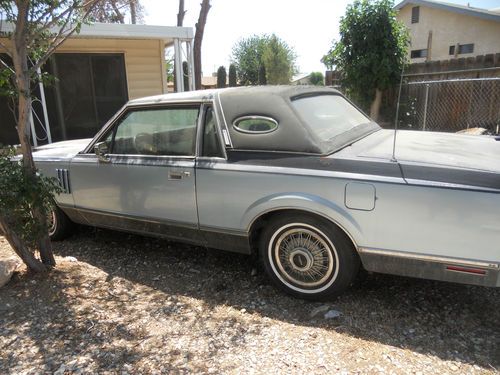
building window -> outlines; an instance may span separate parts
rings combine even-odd
[[[419,6],[415,6],[417,7],[412,7],[411,22],[412,24],[420,22],[419,21]]]
[[[456,46],[454,45],[449,47],[449,55],[462,54],[474,53],[474,44],[472,43],[469,44],[457,44],[458,48],[458,52],[456,54]]]
[[[427,57],[427,49],[420,49],[418,50],[412,50],[411,53],[411,58],[423,58]]]
[[[461,54],[473,53],[474,49],[474,44],[462,44],[464,45],[459,45],[459,48],[458,53]]]

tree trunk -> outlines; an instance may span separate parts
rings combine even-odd
[[[372,102],[370,109],[370,117],[371,117],[373,121],[378,121],[381,103],[382,97],[382,92],[378,87],[375,91],[375,97],[373,101]]]
[[[123,15],[118,8],[115,2],[114,1],[110,1],[111,5],[114,11],[119,23],[124,24],[124,17]]]
[[[184,17],[186,13],[186,12],[184,8],[184,0],[179,0],[179,9],[177,17],[177,26],[182,28],[183,24]],[[177,92],[177,84],[176,73],[176,69],[175,58],[174,60],[174,67],[173,71],[174,79],[174,92]],[[185,86],[185,90],[187,89]]]
[[[19,93],[18,100],[18,116],[17,129],[23,157],[22,161],[25,175],[31,180],[36,178],[36,170],[32,154],[30,139],[31,90],[30,85],[30,78],[28,66],[28,55],[25,41],[26,35],[26,22],[29,2],[21,2],[18,5],[18,20],[15,31],[12,36],[13,47],[12,56],[16,78],[16,85]],[[11,246],[16,246],[15,250],[23,260],[27,259],[30,263],[26,263],[31,270],[38,271],[46,269],[30,252],[23,243],[23,241],[10,230]],[[38,244],[41,258],[44,264],[51,266],[55,266],[55,261],[52,252],[47,232],[38,240]],[[36,206],[32,208],[33,216],[38,222],[46,224],[47,219],[40,207]],[[4,231],[9,232],[8,225],[4,226]],[[26,253],[30,253],[32,260]]]
[[[136,0],[130,0],[129,5],[130,6],[131,22],[132,24],[136,24],[137,22],[136,4]]]
[[[195,82],[195,86],[196,90],[201,89],[201,77],[202,73],[201,64],[201,48],[204,31],[208,13],[210,9],[210,0],[202,0],[200,12],[198,21],[195,25],[196,29],[194,41],[194,46],[193,50],[194,54],[194,62]]]
[[[179,9],[177,17],[177,25],[178,27],[182,27],[183,25],[183,20],[186,12],[184,9],[184,0],[179,0]]]
[[[9,226],[2,216],[0,219],[0,229],[2,230],[3,234],[17,255],[18,255],[31,271],[38,272],[42,272],[47,270],[46,266],[39,261],[24,244],[22,240],[17,236],[15,232],[11,230]]]

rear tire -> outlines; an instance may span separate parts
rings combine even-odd
[[[63,240],[70,236],[73,232],[74,224],[62,210],[58,207],[54,206],[52,210],[49,214],[48,220],[49,238],[53,241],[58,241]]]
[[[268,276],[277,287],[289,294],[300,298],[312,300],[322,300],[340,294],[350,286],[356,277],[360,266],[360,261],[352,242],[342,230],[332,223],[320,218],[305,214],[298,214],[274,218],[264,229],[261,235],[259,247],[261,259]]]

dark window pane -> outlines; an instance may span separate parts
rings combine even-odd
[[[208,108],[205,113],[204,128],[202,148],[202,156],[211,157],[222,157],[222,154],[218,136],[217,127],[213,113],[213,108]]]
[[[92,137],[97,129],[97,122],[92,83],[92,78],[89,60],[89,56],[84,54],[57,54],[55,59],[57,67],[55,74],[59,81],[60,98],[62,105],[62,115],[64,124],[60,124],[66,127],[66,135],[67,139],[72,139]]]
[[[449,55],[454,55],[455,53],[455,46],[453,45],[454,46],[450,46],[449,49]]]
[[[418,23],[419,21],[419,7],[417,6],[412,8],[411,23]]]
[[[8,97],[4,96],[0,96],[0,145],[10,145],[19,144],[19,141],[16,129],[16,123],[15,118],[13,113],[13,109],[15,109],[15,104],[13,100]],[[3,62],[12,67],[12,62],[9,56],[5,54],[0,54],[0,58],[1,58]],[[7,68],[0,64],[0,72]]]
[[[462,44],[464,45],[459,45],[459,49],[458,53],[461,54],[473,53],[474,49],[474,44]]]
[[[411,58],[420,58],[427,57],[427,49],[421,49],[419,50],[412,50],[411,53]]]
[[[94,83],[95,96],[98,124],[99,128],[107,122],[121,107],[127,101],[127,93],[123,55],[110,56],[106,55],[95,55],[91,57]]]
[[[58,78],[57,82],[46,90],[47,104],[53,141],[68,139],[91,138],[119,108],[128,100],[124,62],[124,56],[120,54],[70,54],[57,53],[47,68],[50,73]]]

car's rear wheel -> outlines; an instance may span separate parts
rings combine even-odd
[[[70,236],[73,230],[74,224],[61,209],[56,206],[53,206],[52,210],[49,212],[47,220],[48,220],[48,226],[49,236],[51,240],[56,241],[62,240]]]
[[[291,295],[306,299],[321,300],[339,294],[351,285],[358,272],[360,263],[353,244],[343,231],[333,224],[321,218],[302,214],[290,216],[276,217],[265,227],[260,239],[260,254],[265,268],[272,281],[280,288]]]

